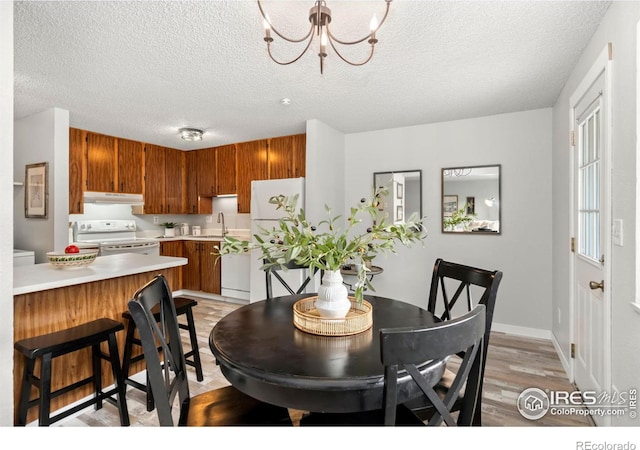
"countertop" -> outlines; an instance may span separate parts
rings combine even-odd
[[[99,257],[91,264],[85,267],[56,269],[48,263],[14,267],[14,274],[13,295],[18,295],[108,279],[186,265],[188,261],[186,258],[137,254],[126,254],[126,253]]]

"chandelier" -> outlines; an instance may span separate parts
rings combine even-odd
[[[359,40],[351,41],[344,41],[332,34],[329,25],[332,19],[331,12],[324,0],[317,0],[309,12],[310,29],[304,37],[297,39],[287,37],[273,27],[272,22],[264,11],[260,0],[257,0],[260,12],[264,20],[265,35],[264,40],[267,44],[267,50],[270,58],[279,65],[289,65],[299,60],[311,46],[315,36],[319,36],[319,43],[320,72],[323,74],[324,60],[327,56],[327,45],[331,46],[336,55],[345,62],[354,66],[362,66],[372,59],[375,45],[378,41],[376,37],[376,33],[385,21],[389,11],[391,0],[385,0],[386,6],[384,15],[380,23],[374,15],[370,23],[370,33]],[[289,61],[279,61],[272,55],[271,46],[273,39],[271,35],[271,31],[284,40],[293,43],[299,43],[307,41],[306,46],[298,56]],[[337,44],[345,46],[360,44],[366,40],[370,45],[370,53],[364,61],[358,62],[353,62],[344,57],[337,48]]]

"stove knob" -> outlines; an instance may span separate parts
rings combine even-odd
[[[85,224],[81,224],[80,227],[81,230],[83,230],[87,227],[86,226]]]

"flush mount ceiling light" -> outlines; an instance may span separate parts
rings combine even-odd
[[[327,44],[329,44],[337,56],[345,62],[351,65],[358,66],[362,66],[372,59],[375,45],[378,41],[376,38],[376,33],[385,21],[389,11],[391,0],[384,0],[386,4],[386,9],[382,19],[379,23],[375,15],[374,15],[370,23],[370,33],[358,40],[352,41],[343,41],[336,37],[330,30],[329,25],[332,19],[331,11],[326,5],[325,0],[318,0],[310,10],[308,19],[311,24],[309,31],[304,37],[297,39],[293,39],[285,36],[280,32],[274,28],[272,22],[264,11],[260,0],[257,0],[260,12],[264,20],[265,35],[264,39],[267,44],[268,53],[271,59],[278,64],[283,65],[289,65],[299,60],[307,51],[310,47],[313,41],[315,36],[319,37],[320,42],[318,55],[320,59],[320,72],[323,74],[324,60],[327,56]],[[273,39],[271,36],[271,31],[284,40],[293,43],[299,43],[307,40],[306,46],[298,56],[289,61],[280,61],[275,58],[271,51],[271,46]],[[370,52],[368,57],[362,62],[353,62],[346,59],[338,50],[336,44],[347,46],[359,44],[366,40],[370,45]]]
[[[182,128],[179,130],[180,134],[180,135],[183,140],[192,141],[201,141],[203,136],[203,131],[198,129],[192,128]]]

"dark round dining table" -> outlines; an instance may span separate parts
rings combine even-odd
[[[380,409],[383,404],[384,367],[381,363],[379,329],[384,328],[429,326],[440,320],[426,310],[402,301],[374,296],[364,296],[373,307],[373,327],[363,332],[349,336],[319,336],[299,330],[293,324],[293,306],[296,301],[314,294],[304,294],[279,297],[245,305],[225,316],[212,329],[209,340],[210,348],[223,374],[234,387],[255,398],[279,406],[313,412],[347,413]],[[421,395],[421,390],[402,369],[399,373],[399,402],[404,402]],[[425,362],[420,369],[434,385],[443,376],[445,360]]]

